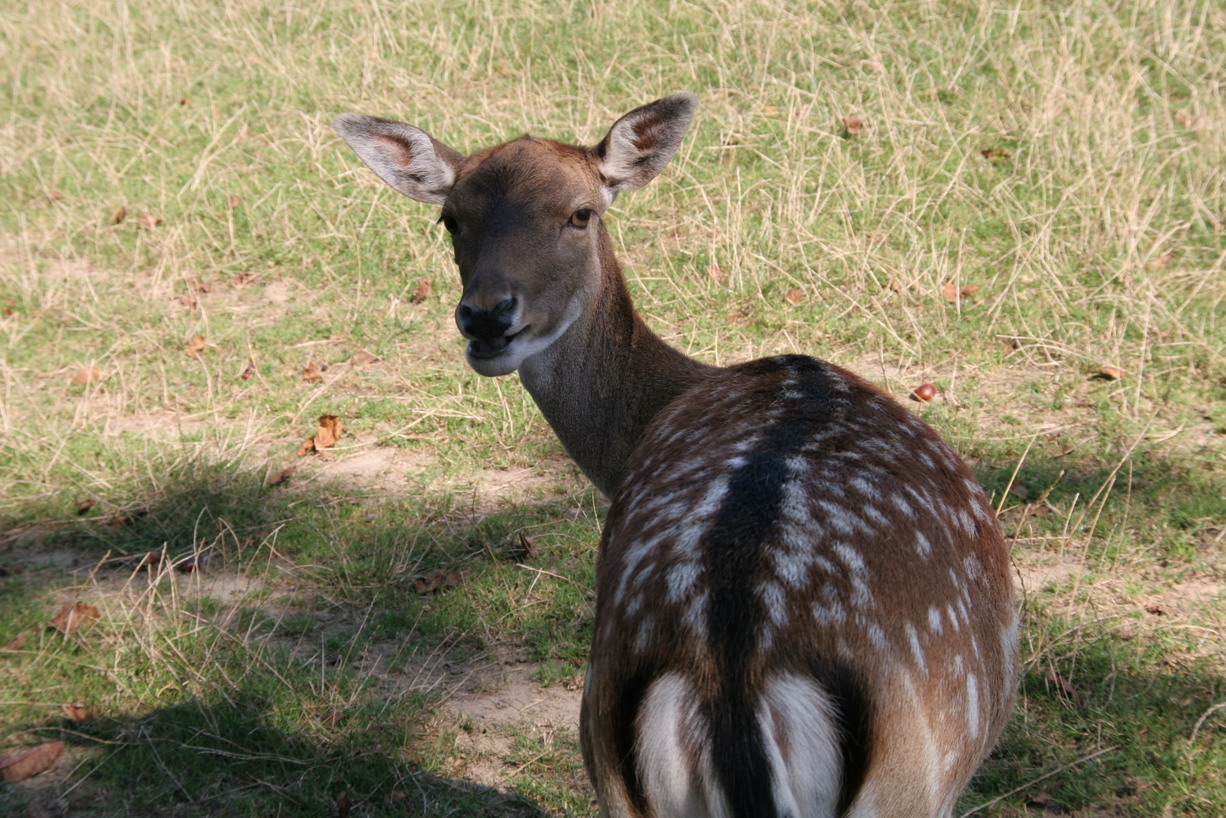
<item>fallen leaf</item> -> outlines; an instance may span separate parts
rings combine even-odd
[[[1167,614],[1167,611],[1159,604],[1152,604],[1145,607],[1146,612],[1154,615],[1163,616]]]
[[[58,190],[52,190],[47,193],[47,197],[50,201],[55,202],[61,201],[63,198],[63,194]]]
[[[253,362],[250,361],[239,377],[244,381],[250,379],[256,371],[256,368]]]
[[[199,300],[196,295],[188,294],[179,298],[179,303],[189,309],[198,309],[199,305]]]
[[[1197,117],[1190,113],[1189,111],[1184,110],[1176,113],[1174,117],[1176,122],[1183,127],[1191,127],[1197,123]]]
[[[95,368],[90,367],[79,370],[75,373],[69,382],[74,385],[79,385],[96,382],[101,380],[105,377],[102,372]]]
[[[87,498],[78,502],[76,509],[78,515],[83,515],[87,513],[96,505],[96,498]]]
[[[710,264],[707,271],[708,276],[710,279],[719,283],[724,283],[727,279],[727,274],[718,264]]]
[[[338,416],[329,414],[319,416],[318,422],[319,426],[315,439],[315,445],[317,449],[327,448],[335,444],[342,435],[342,423]]]
[[[83,704],[77,703],[68,703],[63,706],[65,715],[69,720],[78,723],[85,721],[92,718],[93,714],[91,710]]]
[[[1118,367],[1107,365],[1103,365],[1094,377],[1101,380],[1120,380],[1126,375],[1126,371]]]
[[[318,382],[322,380],[323,376],[323,371],[318,364],[311,362],[305,369],[302,376],[303,380],[307,382]]]
[[[885,66],[880,62],[876,60],[862,60],[862,67],[866,70],[877,72],[884,72]]]
[[[117,225],[122,223],[126,218],[126,207],[122,205],[113,213],[111,220],[111,225]]]
[[[142,226],[151,229],[161,224],[163,220],[159,217],[147,214],[138,219],[137,222]]]
[[[85,603],[77,602],[65,604],[57,614],[50,620],[49,625],[68,635],[83,625],[100,618],[100,612],[95,606]]]
[[[185,349],[185,353],[190,357],[198,360],[201,352],[205,350],[205,340],[203,336],[197,335],[191,339]]]
[[[209,293],[212,289],[212,285],[206,282],[196,281],[191,284],[191,288],[200,293]]]
[[[296,466],[289,466],[280,471],[270,482],[270,486],[276,486],[287,482],[294,473],[296,469]]]
[[[228,200],[227,204],[229,209],[233,210],[237,208],[244,200],[240,197],[235,195],[231,195]]]
[[[797,288],[790,288],[787,292],[784,297],[787,302],[793,305],[799,305],[805,300],[802,291]]]
[[[439,570],[428,574],[420,575],[414,578],[414,588],[420,595],[459,585],[464,578],[459,570],[447,572]]]
[[[28,750],[6,753],[0,757],[0,778],[9,783],[24,781],[49,769],[63,753],[66,746],[64,741],[60,740],[42,744]]]
[[[1146,269],[1161,269],[1166,267],[1174,258],[1174,253],[1168,253],[1150,260],[1144,264]]]
[[[859,135],[863,127],[862,121],[857,117],[852,115],[842,117],[842,121],[844,128],[844,135],[847,137],[853,137]]]
[[[26,639],[24,634],[19,634],[19,635],[4,645],[0,650],[7,651],[20,651],[25,645]]]
[[[1045,677],[1047,681],[1055,687],[1057,694],[1061,697],[1071,701],[1079,707],[1083,705],[1082,697],[1079,691],[1064,677],[1053,668],[1049,668],[1046,673]]]
[[[924,402],[929,402],[937,395],[937,389],[932,383],[923,383],[915,388],[912,392],[910,396],[913,400]]]
[[[767,105],[762,108],[762,113],[767,114],[774,114],[779,111],[779,107],[776,105]]]
[[[977,292],[981,288],[976,284],[968,284],[960,289],[959,296],[963,299],[965,299]]]
[[[380,359],[373,354],[365,350],[360,350],[352,356],[351,363],[358,366],[365,366],[377,363]]]
[[[416,304],[424,302],[431,295],[431,284],[429,278],[420,278],[416,291],[410,298],[410,303]]]
[[[342,423],[336,415],[321,415],[318,421],[319,427],[315,436],[308,438],[297,452],[297,456],[302,456],[320,451],[333,445],[340,438],[342,431]]]
[[[980,154],[987,160],[992,160],[1008,158],[1011,154],[1007,149],[997,147],[993,147],[980,150]]]
[[[6,300],[2,315],[7,318],[15,314],[15,310],[16,302],[11,299],[10,300]]]
[[[895,293],[901,292],[902,286],[899,280],[895,277],[891,277],[887,283],[886,288]]]

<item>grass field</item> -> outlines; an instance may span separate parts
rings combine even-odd
[[[968,459],[996,502],[1024,594],[1023,678],[1016,718],[960,804],[960,813],[999,816],[1223,816],[1226,806],[1226,7],[1211,0],[1038,3],[531,2],[499,3],[52,0],[0,3],[0,748],[8,760],[60,740],[65,749],[42,775],[0,786],[0,813],[35,816],[588,816],[594,811],[576,740],[577,700],[592,619],[593,561],[605,503],[569,462],[515,377],[487,381],[467,370],[451,314],[459,288],[436,212],[386,190],[329,130],[331,116],[347,110],[404,119],[467,151],[525,133],[594,143],[621,112],[676,90],[698,92],[702,105],[683,149],[652,187],[621,198],[607,219],[641,312],[669,342],[708,362],[729,363],[776,352],[810,353],[858,370],[933,424]],[[298,455],[324,414],[341,418],[340,441],[316,454]],[[924,381],[940,390],[929,405],[905,400]]]

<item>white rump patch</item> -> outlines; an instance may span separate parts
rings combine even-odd
[[[841,760],[830,700],[817,684],[806,678],[794,675],[784,675],[769,681],[757,714],[764,746],[772,771],[772,782],[777,812],[795,816],[833,815],[837,802],[841,772]],[[776,725],[783,725],[784,736],[777,735]]]
[[[698,700],[689,682],[679,674],[668,674],[657,679],[650,687],[638,715],[636,727],[638,773],[651,813],[659,818],[681,818],[698,815],[722,818],[728,814],[724,795],[718,787],[709,751],[708,725],[701,714]],[[687,766],[686,759],[692,760],[693,766]]]

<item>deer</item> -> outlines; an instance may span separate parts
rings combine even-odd
[[[516,372],[569,455],[609,502],[597,556],[594,630],[582,694],[579,733],[584,762],[602,815],[613,818],[767,818],[947,816],[996,741],[1012,710],[1017,679],[1018,621],[1008,551],[991,505],[967,465],[931,428],[894,399],[843,367],[792,353],[721,367],[694,360],[656,335],[635,309],[605,222],[616,196],[642,187],[662,172],[680,146],[698,104],[695,95],[680,92],[622,115],[595,146],[579,146],[527,136],[464,155],[412,125],[370,116],[342,113],[332,124],[339,135],[380,179],[410,199],[440,207],[463,288],[454,316],[471,369],[490,378]]]

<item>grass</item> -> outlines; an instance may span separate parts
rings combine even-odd
[[[603,508],[514,379],[484,380],[467,370],[450,316],[457,284],[436,214],[381,187],[329,131],[330,116],[348,110],[406,119],[466,151],[523,133],[594,142],[620,113],[668,92],[693,89],[703,105],[683,148],[655,185],[619,200],[609,222],[640,310],[669,341],[706,361],[728,363],[779,351],[812,353],[854,368],[901,399],[923,381],[939,387],[932,404],[909,404],[965,454],[996,500],[1025,593],[1024,676],[1017,716],[959,807],[980,815],[1213,816],[1226,812],[1226,597],[1223,586],[1226,402],[1226,140],[1226,14],[1214,2],[785,4],[780,2],[445,4],[239,1],[218,6],[65,0],[0,8],[0,646],[0,752],[64,738],[69,751],[48,773],[0,790],[1,811],[39,815],[590,815],[573,723],[483,719],[463,708],[526,668],[533,700],[573,704],[590,633],[593,564]],[[322,413],[341,416],[346,432],[333,450],[296,457]],[[100,619],[67,635],[46,625],[65,602],[95,604]],[[459,583],[420,593],[417,582],[455,572]],[[951,303],[944,285],[979,288]]]

